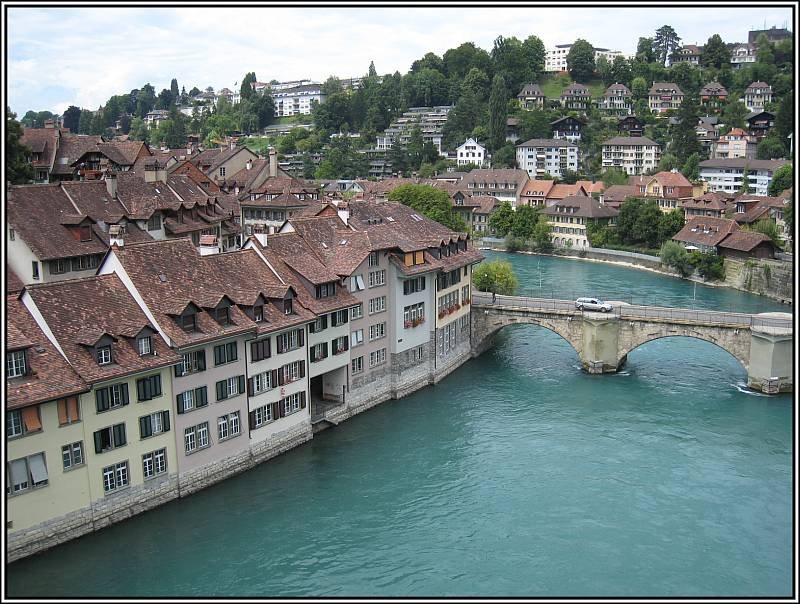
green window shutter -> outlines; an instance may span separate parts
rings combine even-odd
[[[162,394],[161,381],[161,374],[156,374],[150,378],[151,382],[151,397],[159,396]]]
[[[103,388],[96,390],[96,406],[98,413],[109,409],[109,396],[107,388]]]
[[[305,361],[300,361],[299,364],[299,377],[304,379],[305,375]]]
[[[304,330],[299,328],[298,333],[298,342],[299,346],[303,346],[304,344]]]
[[[113,426],[112,430],[113,438],[113,444],[115,448],[122,446],[126,444],[125,425],[123,424],[118,424]]]
[[[216,382],[216,396],[218,401],[226,399],[228,395],[227,386],[225,380]]]
[[[148,399],[146,389],[147,379],[140,379],[136,381],[137,389],[137,397],[139,401],[143,401]]]
[[[176,398],[176,406],[178,414],[183,414],[184,412],[183,398],[181,395],[177,395]]]
[[[234,361],[238,359],[238,347],[236,342],[232,342],[227,345],[227,361]]]
[[[300,392],[300,408],[303,409],[306,407],[306,395],[305,391],[301,391],[303,392]]]
[[[205,350],[197,351],[197,363],[198,371],[202,371],[206,369]]]
[[[152,435],[151,419],[149,415],[147,416],[140,417],[139,421],[140,425],[140,438],[146,438]]]
[[[102,442],[101,431],[97,431],[95,432],[94,433],[94,440],[95,450],[96,454],[100,454],[102,451]]]
[[[170,411],[166,410],[162,412],[162,419],[163,431],[167,433],[170,429],[170,417],[169,412]]]
[[[245,392],[245,377],[244,375],[240,375],[239,377],[238,375],[238,387],[237,389],[240,394]]]
[[[214,346],[214,361],[215,365],[219,365],[223,363],[223,346]]]
[[[205,386],[195,389],[195,406],[198,407],[206,406],[208,402],[207,399],[207,388],[208,387]]]
[[[277,384],[278,380],[278,371],[279,370],[275,369],[270,373],[272,373],[270,382],[271,388],[275,388]]]
[[[127,383],[123,383],[122,385],[121,383],[122,399],[122,405],[126,405],[129,404],[129,400],[128,385]]]
[[[183,367],[182,363],[180,363],[174,366],[174,373],[175,377],[180,377],[183,375],[182,372],[182,367]]]

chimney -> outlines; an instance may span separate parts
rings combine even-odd
[[[165,183],[167,179],[167,173],[165,165],[161,165],[157,160],[155,162],[146,164],[145,167],[145,182],[151,183],[160,182]]]
[[[110,239],[109,243],[111,247],[112,246],[124,247],[124,234],[122,226],[118,224],[109,225],[109,231]]]
[[[236,145],[236,141],[232,138],[230,138],[229,144],[230,150],[231,150],[235,149]]]
[[[200,235],[199,250],[201,256],[213,255],[219,253],[218,238],[214,235]]]
[[[249,158],[246,164],[246,169],[249,170],[252,168],[252,160],[250,159]]]
[[[54,129],[55,127],[55,123],[53,119],[48,119],[44,121],[44,128],[49,129]]]
[[[277,152],[274,148],[270,147],[269,152],[269,177],[273,178],[277,178]]]
[[[106,173],[105,178],[104,178],[108,193],[112,198],[117,199],[117,179],[116,174],[112,171]]]

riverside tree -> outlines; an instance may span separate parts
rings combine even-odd
[[[473,269],[472,278],[473,286],[480,291],[496,293],[502,295],[513,295],[516,291],[518,287],[518,280],[514,272],[510,262],[504,260],[482,261],[478,266]]]
[[[444,191],[428,185],[407,184],[396,188],[390,192],[388,197],[389,201],[398,202],[410,207],[429,218],[455,231],[465,232],[467,227],[463,220],[453,212],[448,194]]]

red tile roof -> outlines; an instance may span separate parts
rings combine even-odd
[[[733,249],[740,251],[749,252],[758,246],[767,243],[774,248],[772,241],[768,236],[762,233],[752,231],[738,230],[733,232],[722,240],[718,245],[723,248]]]
[[[673,240],[686,243],[711,247],[716,246],[731,233],[739,229],[735,221],[722,218],[704,217],[693,217],[688,221],[680,232],[673,236]]]

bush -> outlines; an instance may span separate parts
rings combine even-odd
[[[506,251],[511,252],[515,252],[527,249],[526,248],[526,243],[524,239],[508,234],[505,239],[505,243]]]
[[[689,258],[690,263],[695,266],[699,274],[706,280],[712,281],[724,279],[725,274],[724,265],[724,258],[714,253],[704,253],[697,251],[691,254]]]
[[[517,289],[518,285],[518,280],[509,261],[501,260],[494,260],[480,263],[473,271],[472,283],[479,291],[492,292],[503,295],[513,295]]]
[[[679,272],[682,277],[688,277],[693,271],[693,265],[689,255],[684,247],[677,242],[673,241],[668,241],[663,244],[660,252],[660,256],[662,264],[673,268]]]

